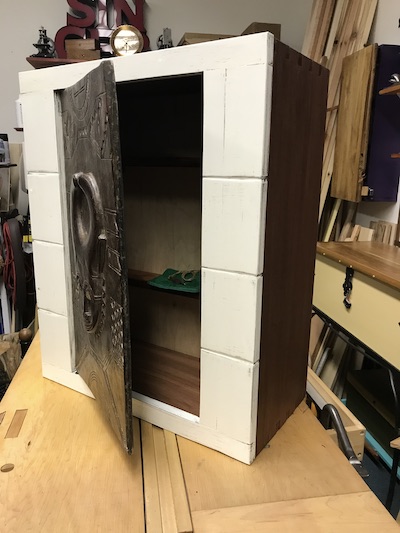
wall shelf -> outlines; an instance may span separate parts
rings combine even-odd
[[[26,58],[28,63],[36,69],[47,68],[47,67],[64,65],[69,64],[78,63],[87,60],[65,59],[58,58],[54,58],[36,57],[30,56]]]
[[[400,94],[400,83],[397,83],[385,88],[379,91],[379,94],[382,95],[393,95]]]

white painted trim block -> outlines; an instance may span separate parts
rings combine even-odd
[[[269,71],[266,64],[236,67],[227,69],[226,78],[224,157],[224,164],[222,176],[253,177],[261,177],[266,176],[267,172],[266,166],[270,132],[270,118],[267,113],[272,95],[269,79],[272,75],[272,66]]]
[[[202,350],[201,357],[200,420],[201,424],[236,440],[250,444],[254,444],[256,437],[256,423],[259,375],[259,365],[237,360],[223,355]]]
[[[114,65],[116,82],[120,82],[138,79],[145,79],[157,76],[169,76],[236,67],[247,65],[271,64],[273,51],[273,36],[268,32],[249,35],[198,44],[148,52],[127,57],[120,57],[111,59]],[[35,91],[63,89],[77,82],[91,70],[97,67],[101,61],[96,60],[69,65],[28,71],[19,73],[20,92],[23,94]]]
[[[85,382],[78,374],[69,372],[49,364],[43,363],[42,366],[42,373],[44,377],[69,388],[92,398],[95,398]]]
[[[257,276],[213,270],[202,267],[201,321],[201,348],[223,354],[249,362],[254,363],[259,360],[260,354],[261,311],[262,295],[262,276]]]
[[[36,240],[59,244],[63,244],[61,209],[60,190],[59,175],[54,173],[28,173],[28,182],[29,204],[30,210],[32,238]]]
[[[255,446],[238,441],[215,431],[210,428],[204,427],[201,424],[195,423],[154,405],[135,399],[132,400],[133,409],[133,416],[139,418],[157,426],[177,434],[178,435],[191,440],[225,454],[246,464],[251,464],[255,457]]]
[[[64,247],[58,244],[48,243],[41,241],[33,241],[33,252],[35,276],[37,302],[38,308],[62,315],[67,316],[67,305],[64,256]]]
[[[225,95],[226,73],[226,69],[218,69],[204,72],[203,81],[204,108],[203,109],[203,176],[223,176],[224,158],[225,105]]]
[[[41,352],[43,364],[50,365],[59,368],[64,371],[71,372],[75,371],[72,364],[68,325],[68,317],[57,314],[42,309],[38,309],[38,315],[41,339]]]
[[[267,186],[267,182],[261,179],[207,178],[203,180],[202,221],[202,266],[207,268],[240,272],[258,276],[263,273]]]
[[[25,144],[25,166],[26,172],[51,172],[58,173],[59,168],[58,164],[55,113],[55,102],[53,90],[48,89],[40,92],[20,96],[22,106],[24,129],[24,136],[27,141]]]

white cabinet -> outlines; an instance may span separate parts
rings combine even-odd
[[[101,61],[95,61],[20,73],[29,190],[34,200],[31,213],[44,376],[97,398],[125,447],[131,447],[131,403],[134,415],[250,464],[304,397],[326,103],[327,71],[265,33]],[[201,281],[198,294],[153,287],[146,282],[170,268],[180,271],[198,270]]]

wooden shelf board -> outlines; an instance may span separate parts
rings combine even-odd
[[[380,90],[379,93],[381,95],[393,95],[400,94],[400,83],[397,83],[385,88]]]
[[[394,159],[400,159],[400,153],[393,153],[395,154],[391,154],[391,158]]]
[[[136,284],[134,285],[140,285],[147,286],[147,281],[148,281],[159,275],[160,274],[149,272],[136,270],[132,269],[128,269],[128,279],[133,282]]]
[[[161,292],[173,294],[177,296],[182,296],[182,297],[199,299],[201,293],[195,293],[180,291],[172,291],[148,285],[148,281],[160,275],[160,274],[149,272],[136,270],[132,269],[128,269],[128,276],[129,284],[137,287],[144,288],[155,291],[161,291]]]
[[[56,58],[52,58],[36,57],[30,56],[26,58],[26,59],[30,65],[36,69],[45,68],[53,66],[57,66],[69,64],[78,63],[87,60],[66,59]]]
[[[144,395],[198,416],[200,409],[200,357],[196,357],[146,343],[132,340],[132,364],[133,390]]]

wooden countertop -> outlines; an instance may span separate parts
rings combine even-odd
[[[329,242],[325,243],[319,242],[317,245],[317,253],[339,262],[377,280],[397,289],[400,289],[400,248],[391,245],[375,242]]]
[[[301,404],[250,467],[216,452],[146,423],[135,420],[135,448],[132,457],[125,454],[100,414],[96,401],[41,377],[39,336],[37,335],[0,405],[0,469],[8,464],[14,465],[10,471],[0,471],[0,518],[2,529],[8,533],[36,532],[89,533],[99,532],[140,533],[147,532],[188,532],[215,533],[340,531],[369,533],[398,531],[398,526],[350,465],[305,404]]]

